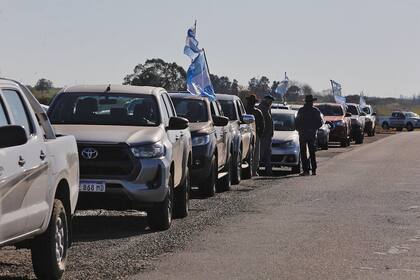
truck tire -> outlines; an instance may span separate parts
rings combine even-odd
[[[163,202],[156,203],[147,213],[147,218],[150,229],[156,231],[160,231],[169,229],[171,225],[172,221],[173,209],[173,204],[174,200],[173,198],[174,186],[173,174],[171,173],[169,177],[168,192]]]
[[[223,177],[219,179],[218,180],[216,186],[217,192],[222,192],[229,191],[231,187],[231,160],[230,158],[226,164],[227,165],[225,171],[226,169],[227,174]]]
[[[38,236],[32,241],[31,248],[31,256],[35,275],[39,279],[61,279],[64,273],[66,265],[68,244],[69,244],[69,232],[66,211],[61,201],[55,198],[54,202],[52,214],[47,230],[42,234]]]
[[[242,178],[245,179],[251,179],[252,177],[252,170],[253,158],[254,148],[252,144],[250,144],[248,155],[246,161],[248,165],[247,167],[242,170]]]
[[[208,197],[212,197],[214,196],[216,191],[217,173],[217,165],[216,158],[217,157],[213,156],[211,161],[210,168],[211,168],[210,173],[208,177],[199,187],[200,193],[204,196]]]
[[[301,164],[299,160],[299,164],[295,166],[292,167],[292,174],[300,174],[301,170]]]
[[[389,128],[389,124],[387,122],[383,122],[382,124],[382,128],[385,130],[388,130]]]
[[[364,135],[365,134],[361,133],[355,137],[355,143],[358,144],[363,144],[364,140]]]
[[[188,216],[189,212],[189,204],[190,184],[190,180],[189,169],[187,166],[184,182],[174,190],[174,218],[184,218]]]
[[[413,125],[411,122],[408,122],[406,126],[407,131],[411,131],[410,132],[414,130],[414,126]]]
[[[235,154],[234,152],[231,162],[231,183],[232,185],[236,185],[240,183],[241,179],[242,165],[242,151],[240,148]]]
[[[348,139],[344,139],[340,142],[340,146],[344,148],[345,147],[351,146],[350,145],[350,139],[346,138]]]

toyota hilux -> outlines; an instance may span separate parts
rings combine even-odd
[[[48,112],[52,123],[59,133],[75,135],[79,152],[81,178],[80,185],[80,209],[98,208],[122,210],[133,209],[146,211],[149,227],[153,230],[164,230],[169,228],[173,217],[184,217],[188,215],[189,186],[189,170],[191,163],[191,138],[187,120],[177,116],[172,103],[166,91],[162,88],[133,86],[111,85],[82,86],[66,87],[54,98]]]
[[[177,114],[188,119],[190,123],[193,147],[192,152],[193,157],[191,169],[191,182],[194,187],[198,187],[202,195],[209,197],[214,196],[216,191],[220,192],[229,190],[231,185],[231,156],[232,152],[231,147],[231,128],[228,117],[224,117],[219,102],[203,97],[195,96],[188,93],[180,92],[182,93],[171,93],[171,98],[175,106]]]
[[[347,103],[347,112],[351,113],[351,136],[353,140],[354,140],[356,144],[362,144],[364,141],[364,137],[366,118],[365,119],[366,113],[360,110],[360,106],[357,104],[351,103]]]
[[[218,94],[216,96],[221,105],[224,115],[229,118],[232,129],[232,148],[233,154],[231,155],[232,159],[231,165],[232,169],[231,180],[232,184],[239,184],[243,175],[244,179],[251,179],[251,169],[253,157],[255,141],[255,134],[251,125],[255,120],[253,115],[246,114],[245,108],[240,98],[236,95]]]
[[[57,136],[51,126],[44,110],[27,88],[19,83],[10,80],[0,79],[0,229],[0,247],[7,245],[14,245],[18,248],[30,248],[35,275],[40,279],[60,279],[65,271],[67,256],[67,251],[71,243],[72,218],[76,207],[79,189],[79,166],[76,142],[73,136]]]

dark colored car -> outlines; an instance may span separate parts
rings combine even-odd
[[[321,112],[324,116],[326,122],[330,127],[329,141],[336,142],[340,142],[342,147],[346,147],[350,145],[351,139],[351,122],[350,118],[351,114],[346,112],[346,110],[343,105],[338,104],[334,103],[319,103],[315,105]]]
[[[245,108],[240,98],[234,95],[217,94],[217,98],[220,103],[225,116],[229,118],[231,126],[232,140],[232,181],[231,179],[232,184],[239,184],[243,175],[244,179],[248,179],[251,178],[251,170],[255,140],[252,124],[255,120],[253,115],[246,114]]]
[[[201,193],[206,196],[214,196],[216,191],[220,192],[230,190],[231,182],[231,137],[229,119],[224,116],[220,104],[216,101],[211,101],[207,98],[192,95],[189,93],[171,93],[170,96],[174,105],[178,116],[187,118],[189,121],[192,139],[192,164],[190,173],[192,186],[198,187]]]

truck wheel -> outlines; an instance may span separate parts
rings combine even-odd
[[[201,194],[207,197],[213,197],[215,194],[216,190],[217,172],[217,167],[216,158],[217,157],[213,156],[211,162],[210,168],[211,168],[209,177],[205,180],[199,188]]]
[[[242,178],[245,179],[251,179],[252,177],[252,170],[253,158],[254,148],[252,144],[251,144],[249,148],[248,156],[246,160],[248,166],[242,170]]]
[[[385,123],[382,123],[382,127],[384,130],[388,130],[389,128],[389,126],[387,122],[383,122]]]
[[[355,142],[357,144],[363,144],[364,140],[364,134],[362,133],[360,134],[356,137]]]
[[[231,160],[230,158],[226,164],[226,170],[227,174],[223,177],[218,180],[216,186],[216,188],[218,192],[222,192],[229,191],[231,187],[231,179],[232,181],[231,174]]]
[[[172,222],[173,206],[173,197],[174,187],[173,174],[171,173],[169,178],[168,191],[164,201],[155,204],[152,209],[147,212],[147,217],[149,226],[152,230],[156,230],[160,231],[169,229]]]
[[[407,131],[411,131],[410,132],[414,130],[413,124],[409,122],[410,123],[407,123],[406,127]]]
[[[35,274],[38,279],[60,279],[64,273],[66,264],[68,244],[69,244],[69,233],[67,217],[65,209],[61,201],[55,198],[54,202],[52,214],[47,230],[42,234],[38,236],[32,241],[31,248],[31,254],[34,271]]]
[[[339,143],[341,143],[341,147],[348,147],[349,145],[349,139],[344,139]]]
[[[184,181],[183,184],[176,188],[175,187],[174,194],[174,217],[177,218],[184,218],[188,216],[189,212],[189,201],[190,185],[190,181],[189,170],[187,166],[185,177],[186,176]]]
[[[236,185],[240,183],[241,179],[242,165],[242,151],[240,148],[237,153],[233,156],[234,161],[231,164],[231,183],[232,185]]]

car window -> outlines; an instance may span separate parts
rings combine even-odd
[[[359,113],[356,106],[352,105],[348,105],[347,110],[349,112],[353,115],[359,115]]]
[[[321,112],[324,116],[343,116],[344,114],[343,109],[342,107],[338,105],[334,105],[320,104],[321,105],[316,105],[316,106]]]
[[[34,132],[31,120],[28,113],[28,110],[20,96],[18,92],[14,90],[2,90],[5,101],[11,111],[10,114],[13,118],[14,124],[22,126],[24,128],[28,135],[32,134]]]
[[[391,116],[395,118],[399,117],[399,113],[397,112],[393,112]]]
[[[173,98],[172,101],[175,107],[176,112],[178,116],[186,118],[192,123],[195,122],[207,122],[208,118],[207,107],[205,102],[201,100],[191,99]]]
[[[369,107],[363,107],[362,110],[364,112],[367,114],[371,114],[371,111]]]
[[[295,115],[293,114],[287,114],[273,113],[272,116],[274,126],[274,130],[277,131],[291,131],[295,130]]]
[[[6,113],[3,102],[2,102],[0,98],[0,126],[4,126],[9,124],[9,123]]]
[[[238,119],[234,102],[231,100],[221,100],[219,101],[223,112],[225,116],[226,116],[230,119],[228,120],[236,120]]]
[[[50,109],[49,114],[50,119],[53,124],[76,124],[99,125],[141,126],[157,126],[161,123],[157,99],[152,95],[147,95],[120,93],[96,93],[92,92],[82,93],[64,93],[59,96]]]

